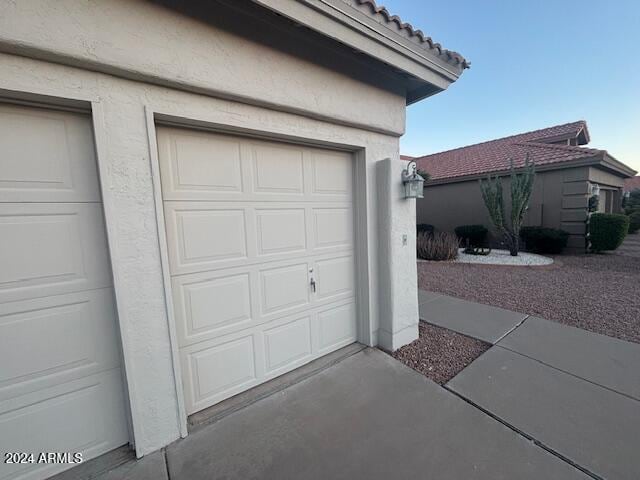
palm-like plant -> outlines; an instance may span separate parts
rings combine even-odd
[[[510,162],[511,200],[510,222],[507,222],[504,208],[501,178],[488,176],[486,180],[480,180],[480,186],[484,202],[488,210],[492,222],[496,228],[503,236],[512,256],[518,256],[520,229],[524,220],[524,216],[529,206],[529,202],[533,188],[535,177],[535,166],[526,155],[524,171],[516,174],[512,159]]]

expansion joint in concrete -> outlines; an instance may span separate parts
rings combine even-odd
[[[604,478],[571,460],[557,451],[508,422],[464,396],[452,389],[446,385],[443,385],[442,387],[459,398],[488,416],[502,424],[517,434],[528,440],[538,447],[541,448],[551,454],[592,478],[596,480],[605,480]]]

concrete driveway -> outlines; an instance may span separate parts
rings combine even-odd
[[[193,433],[160,452],[109,474],[104,479],[126,478],[132,480],[169,478],[173,480],[256,479],[408,479],[469,480],[584,479],[584,474],[446,390],[378,350],[365,349],[305,380],[261,400]]]
[[[269,390],[253,403],[223,415],[161,451],[90,478],[106,480],[356,479],[518,480],[537,479],[640,479],[640,368],[640,346],[533,317],[421,291],[420,312],[431,322],[490,342],[494,346],[442,388],[379,350],[348,347],[337,363],[331,361],[296,383],[284,383],[279,391]],[[63,478],[85,478],[70,475]]]

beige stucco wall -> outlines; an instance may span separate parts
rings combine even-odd
[[[589,166],[562,169],[538,172],[536,178],[528,212],[525,218],[525,225],[565,229],[571,234],[568,245],[571,251],[584,251],[585,221],[587,217]],[[482,198],[478,180],[470,180],[464,182],[427,186],[424,191],[424,199],[418,200],[417,207],[417,223],[430,223],[440,230],[453,231],[456,226],[468,224],[483,224],[490,227],[491,222]],[[508,205],[510,182],[508,177],[503,177],[503,191]],[[494,238],[500,238],[495,233]]]
[[[255,31],[243,37],[246,25],[217,17],[211,24],[176,14],[152,3],[130,1],[33,0],[22,2],[0,2],[0,51],[20,54],[0,53],[0,96],[47,102],[57,99],[74,99],[92,107],[121,330],[134,437],[138,455],[149,453],[178,438],[184,421],[180,415],[164,295],[151,169],[150,112],[157,112],[214,127],[224,126],[323,145],[342,145],[354,150],[360,163],[358,223],[368,232],[360,248],[366,255],[357,267],[362,289],[368,296],[367,331],[361,336],[366,342],[377,344],[380,306],[378,275],[381,253],[378,246],[376,163],[384,158],[399,159],[399,135],[404,129],[405,97],[387,85],[392,77],[361,61],[329,55],[330,48],[308,41],[299,47],[307,53],[284,52],[276,48],[283,40],[278,33],[271,47],[257,42]],[[417,302],[414,291],[396,290],[394,302]],[[257,37],[269,38],[269,27],[262,24]],[[400,252],[415,261],[415,249]],[[411,242],[414,229],[407,230]],[[317,63],[310,61],[317,52]]]
[[[162,6],[160,2],[121,0],[44,0],[4,1],[0,2],[0,51],[23,54],[88,66],[100,71],[229,98],[234,98],[334,121],[353,123],[387,132],[401,134],[404,130],[405,93],[394,75],[371,67],[364,59],[326,45],[306,31],[284,30],[274,22],[254,17],[255,11],[243,12],[216,2],[163,2],[180,6],[183,14]]]

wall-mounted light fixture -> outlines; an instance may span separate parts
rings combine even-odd
[[[600,188],[598,184],[591,184],[591,195],[599,196],[600,192]]]
[[[405,190],[405,198],[423,198],[424,178],[417,173],[417,165],[415,161],[410,161],[407,167],[402,173],[402,180]]]

